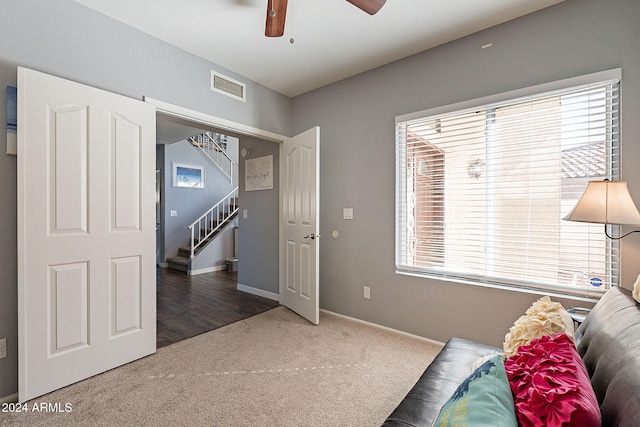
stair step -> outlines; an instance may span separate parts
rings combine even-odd
[[[201,245],[194,249],[194,256],[196,256],[200,251],[206,247],[208,243],[216,237],[224,228],[224,224],[219,230],[208,237],[202,241]],[[178,256],[172,258],[180,259],[182,258],[187,261],[181,261],[188,265],[188,261],[190,256],[191,248],[189,247],[178,247]],[[235,215],[222,222],[230,222],[235,219]],[[202,236],[206,235],[203,229]],[[211,228],[205,231],[210,232]],[[169,260],[170,258],[166,259]]]
[[[188,257],[178,256],[174,256],[176,257],[171,257],[167,258],[167,264],[169,268],[180,271],[185,272],[189,271],[190,262]]]
[[[190,247],[179,247],[178,250],[178,257],[184,257],[188,259],[190,255],[190,251],[191,251]],[[199,252],[200,248],[201,247],[199,247],[195,249],[194,254],[195,255]]]

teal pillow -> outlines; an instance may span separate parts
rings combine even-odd
[[[495,356],[487,361],[478,368],[464,381],[460,385],[442,408],[438,417],[433,425],[434,427],[483,426],[517,427],[518,425],[515,413],[513,397],[502,360],[500,356]]]

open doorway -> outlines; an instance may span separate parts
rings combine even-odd
[[[157,245],[158,265],[194,275],[226,269],[227,264],[237,270],[237,236],[239,196],[238,175],[239,139],[180,119],[176,119],[158,114],[157,121],[156,166],[159,171],[159,203],[156,196],[159,217]]]
[[[159,113],[157,117],[157,148],[158,186],[157,209],[158,213],[157,252],[157,346],[162,347],[268,310],[279,305],[278,284],[278,257],[277,253],[279,196],[277,186],[272,191],[245,198],[243,207],[240,193],[245,189],[239,189],[236,201],[239,215],[223,231],[219,242],[212,243],[204,257],[200,256],[198,263],[192,263],[188,272],[169,268],[167,260],[172,257],[178,245],[190,240],[186,224],[192,222],[207,206],[203,200],[210,194],[220,197],[238,186],[240,182],[237,164],[231,181],[225,183],[213,166],[206,165],[206,158],[186,140],[206,132],[212,132],[214,137],[226,143],[226,149],[233,150],[231,155],[238,164],[241,143],[248,146],[252,152],[258,154],[265,150],[277,153],[279,145],[275,143],[266,144],[266,149],[259,144],[263,141],[241,135],[224,135],[220,129],[181,118],[170,117]],[[238,281],[239,271],[227,271],[227,265],[232,266],[231,270],[242,269],[242,261],[229,264],[228,259],[238,259],[241,250],[239,226],[243,220],[250,234],[252,227],[269,230],[272,236],[258,236],[250,243],[265,254],[257,262],[254,255],[250,268],[246,272],[250,277],[253,269],[276,284],[269,291],[245,285],[252,282],[251,277],[243,285]],[[205,185],[201,189],[174,188],[174,164],[201,167]],[[273,248],[261,249],[263,238],[271,240]],[[259,268],[260,261],[271,267]],[[250,212],[257,215],[251,217],[251,222],[247,217]],[[209,205],[216,201],[210,200]]]

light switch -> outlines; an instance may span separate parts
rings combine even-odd
[[[177,217],[178,213],[177,214],[177,210],[171,210],[170,212],[170,216],[173,217]]]
[[[248,211],[247,209],[243,209],[243,217],[244,219],[248,218]]]
[[[344,208],[343,211],[343,219],[348,220],[352,220],[353,218],[353,208]]]

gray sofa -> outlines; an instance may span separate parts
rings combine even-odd
[[[576,344],[591,379],[591,383],[600,406],[603,426],[640,427],[640,306],[626,289],[616,287],[608,290],[576,331]],[[466,379],[474,362],[479,358],[502,350],[497,348],[458,338],[451,338],[404,399],[389,416],[382,426],[429,427],[437,417],[441,408],[462,381]]]

